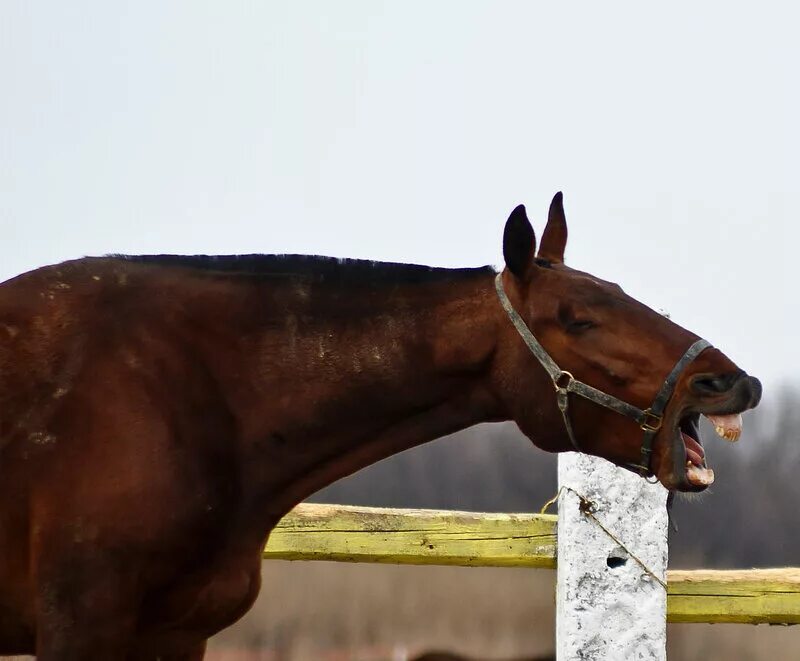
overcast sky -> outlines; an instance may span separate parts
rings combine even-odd
[[[563,189],[570,230],[567,263],[620,283],[627,291],[710,340],[769,386],[797,379],[799,318],[794,257],[798,246],[800,122],[798,11],[796,3],[676,2],[658,4],[638,2],[281,2],[40,2],[5,0],[0,7],[0,280],[47,263],[89,254],[163,252],[191,253],[298,252],[455,266],[501,264],[501,232],[509,210],[522,201],[540,234],[552,193]]]

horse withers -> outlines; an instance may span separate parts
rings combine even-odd
[[[739,437],[741,412],[758,404],[761,386],[718,350],[626,294],[617,286],[563,264],[567,230],[560,193],[553,201],[539,247],[523,206],[511,213],[503,238],[505,268],[449,269],[301,256],[116,256],[80,259],[28,272],[0,285],[0,654],[36,653],[40,659],[202,659],[207,638],[247,612],[259,590],[260,554],[271,528],[297,503],[324,486],[384,457],[481,422],[511,420],[538,446],[552,453],[577,448],[657,478],[669,490],[702,491],[713,479],[696,429],[699,415],[710,415],[723,436]]]

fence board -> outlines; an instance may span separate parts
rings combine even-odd
[[[425,510],[400,510],[316,504],[301,504],[286,516],[272,532],[264,553],[264,558],[292,560],[326,560],[381,563],[554,568],[555,564],[556,517],[552,515],[514,514],[488,514],[465,512]]]
[[[668,622],[702,623],[800,624],[800,568],[778,568],[772,569],[714,571],[710,570],[672,571],[668,573]]]

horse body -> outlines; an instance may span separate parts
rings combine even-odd
[[[88,259],[39,270],[3,285],[0,313],[6,335],[2,355],[3,465],[3,561],[0,565],[0,612],[29,614],[0,624],[0,640],[32,640],[45,634],[33,625],[44,599],[58,599],[57,608],[80,608],[73,601],[103,566],[111,583],[103,589],[123,609],[139,610],[134,625],[140,645],[148,648],[148,630],[159,643],[186,630],[201,640],[243,615],[257,593],[260,552],[269,530],[295,503],[334,480],[380,458],[490,417],[486,398],[468,383],[482,356],[465,321],[478,319],[490,291],[491,272],[433,273],[432,281],[391,296],[392,282],[366,283],[359,295],[341,296],[338,285],[300,273],[297,278],[222,275],[169,265],[116,259]],[[38,593],[48,572],[66,582],[55,595]],[[401,366],[411,362],[422,367],[413,373]],[[96,567],[89,576],[80,571],[81,565]],[[452,287],[463,290],[454,303]],[[28,500],[21,515],[19,497]]]
[[[381,458],[480,422],[512,419],[540,446],[553,452],[570,449],[548,376],[527,353],[495,297],[493,269],[447,269],[295,257],[188,258],[157,256],[88,258],[34,271],[0,285],[0,653],[37,653],[41,659],[200,659],[208,637],[244,614],[258,593],[260,552],[272,526],[297,503],[325,485]],[[565,268],[555,259],[534,263],[535,240],[520,239],[519,219],[512,217],[506,227],[504,280],[513,303],[533,325],[554,356],[582,377],[644,408],[673,362],[696,337],[622,294],[615,286]],[[681,439],[673,437],[687,410],[729,414],[756,404],[761,388],[717,350],[709,350],[684,374],[664,432],[657,436],[654,471],[668,487],[693,489],[669,453]],[[638,430],[628,421],[583,401],[574,403],[574,427],[589,451],[622,463],[638,456]],[[611,333],[576,331],[575,316],[592,309],[597,326],[619,318]],[[541,248],[551,254],[566,239],[551,222]]]

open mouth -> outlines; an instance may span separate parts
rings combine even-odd
[[[699,423],[700,413],[687,413],[680,419],[677,430],[681,438],[685,456],[685,477],[687,482],[695,488],[703,489],[714,483],[714,472],[706,463],[705,452],[700,441]],[[742,417],[740,413],[723,415],[705,415],[714,428],[717,435],[729,442],[736,442],[741,435],[742,427]]]

